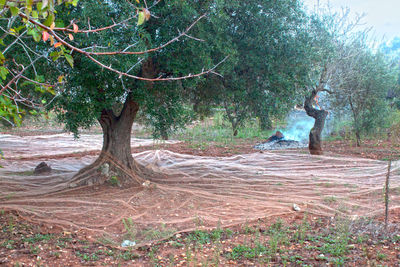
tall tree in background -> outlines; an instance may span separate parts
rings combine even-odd
[[[206,85],[201,85],[212,93],[205,95],[225,109],[226,115],[232,126],[233,135],[236,135],[244,120],[252,116],[258,116],[264,128],[271,127],[271,117],[286,114],[294,105],[298,96],[296,89],[299,84],[303,84],[307,73],[307,62],[304,60],[310,52],[307,45],[309,38],[305,28],[307,19],[299,1],[226,1],[218,0],[210,16],[212,24],[207,33],[212,36],[211,43],[213,44],[214,54],[219,55],[226,53],[230,55],[229,59],[220,69],[221,76],[213,76],[205,81]]]
[[[350,113],[352,120],[352,124],[356,139],[357,147],[361,145],[362,134],[372,133],[385,124],[389,109],[389,104],[386,98],[390,90],[394,90],[397,82],[398,70],[392,62],[380,52],[373,52],[366,44],[363,38],[359,38],[352,43],[344,47],[341,52],[341,63],[337,67],[331,83],[331,88],[334,98],[333,105],[334,109]]]
[[[327,12],[323,9],[319,9],[312,15],[308,26],[308,30],[312,36],[310,43],[312,53],[309,54],[309,80],[304,92],[305,96],[304,105],[307,114],[315,119],[315,123],[309,134],[309,150],[311,154],[319,155],[322,154],[322,133],[328,113],[318,101],[319,92],[330,92],[331,83],[336,73],[336,68],[339,67],[343,58],[340,52],[345,44],[352,41],[352,36],[351,32],[359,25],[359,22],[362,17],[358,17],[353,21],[349,19],[350,10],[343,10],[342,13],[331,13]]]

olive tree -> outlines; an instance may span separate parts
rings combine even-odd
[[[354,37],[352,33],[359,25],[362,16],[359,16],[353,20],[349,19],[350,10],[346,9],[339,13],[331,13],[321,8],[316,10],[311,17],[308,26],[308,30],[311,35],[310,44],[312,53],[309,54],[309,65],[308,80],[304,88],[303,95],[305,95],[304,108],[307,114],[315,119],[315,123],[309,134],[309,150],[311,154],[319,155],[323,153],[322,148],[322,133],[328,112],[321,103],[316,103],[320,92],[326,92],[331,93],[330,89],[333,81],[338,72],[336,71],[341,65],[346,56],[341,52],[346,44],[351,43]]]
[[[386,99],[389,91],[394,89],[396,86],[398,72],[396,66],[385,56],[379,52],[374,52],[363,42],[361,37],[361,40],[354,42],[343,48],[341,64],[336,67],[336,74],[332,80],[331,87],[334,97],[333,105],[334,109],[351,114],[353,128],[357,143],[357,147],[361,145],[361,140],[362,134],[373,133],[379,127],[384,125],[389,111],[389,103]]]
[[[110,175],[101,173],[101,169],[108,164],[109,170],[117,176],[122,184],[141,182],[143,180],[138,174],[138,168],[131,154],[131,127],[140,108],[155,124],[160,135],[167,135],[169,129],[179,126],[187,120],[186,113],[183,105],[185,98],[185,88],[194,87],[202,75],[215,73],[215,69],[224,57],[212,57],[204,31],[210,26],[210,19],[205,16],[213,6],[211,1],[197,1],[190,3],[183,1],[156,1],[146,8],[152,14],[145,23],[130,19],[136,13],[137,7],[128,1],[122,0],[80,1],[77,6],[60,7],[60,18],[64,21],[70,21],[77,17],[88,30],[76,34],[64,47],[71,50],[74,62],[65,79],[65,85],[59,92],[59,96],[52,102],[52,106],[68,130],[78,135],[81,127],[89,127],[98,121],[103,131],[103,146],[99,157],[94,163],[81,170],[71,182],[71,186],[104,182]],[[112,29],[99,31],[110,21],[118,21],[122,23],[113,25]],[[74,48],[79,44],[81,52],[76,52]],[[58,57],[59,50],[52,55]]]
[[[225,1],[219,0],[211,12],[212,27],[208,30],[215,54],[227,53],[231,56],[218,72],[222,75],[207,78],[200,86],[208,88],[211,93],[205,95],[200,91],[194,99],[208,98],[208,101],[223,107],[232,126],[233,135],[237,135],[238,129],[247,118],[255,116],[259,117],[264,129],[271,126],[271,117],[286,114],[294,105],[299,96],[297,92],[297,86],[304,83],[307,73],[307,64],[305,59],[310,52],[308,44],[309,37],[306,31],[307,16],[303,11],[300,1]]]

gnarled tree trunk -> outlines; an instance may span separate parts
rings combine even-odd
[[[134,101],[128,98],[124,104],[121,112],[118,116],[110,109],[104,109],[101,113],[99,120],[103,133],[103,146],[100,154],[98,158],[95,162],[79,171],[75,176],[70,185],[72,187],[83,185],[101,184],[108,180],[115,184],[141,183],[144,180],[135,175],[136,166],[131,154],[131,131],[134,120],[139,109],[139,105]]]
[[[313,90],[310,96],[306,97],[304,105],[305,110],[308,116],[314,117],[315,121],[313,128],[310,130],[309,139],[309,148],[310,154],[315,155],[322,155],[323,153],[322,149],[321,134],[324,127],[326,116],[327,118],[328,112],[321,109],[317,109],[313,107],[313,103],[316,96],[317,96],[318,90]]]

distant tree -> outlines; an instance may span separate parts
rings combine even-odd
[[[311,51],[309,59],[309,78],[304,92],[305,98],[304,103],[304,107],[307,114],[315,119],[315,123],[309,134],[309,150],[311,154],[319,155],[323,153],[322,148],[322,133],[328,113],[324,108],[322,104],[317,102],[320,92],[332,92],[328,89],[332,86],[332,81],[337,73],[336,70],[342,64],[343,56],[340,52],[347,43],[352,41],[353,36],[351,33],[359,24],[361,17],[357,17],[354,21],[349,20],[350,10],[346,9],[339,13],[333,13],[328,12],[323,9],[318,9],[311,17],[308,29],[312,37],[310,41]]]
[[[210,19],[212,24],[208,31],[215,55],[230,54],[229,58],[219,71],[222,76],[214,76],[207,79],[200,86],[205,87],[214,93],[203,95],[197,95],[197,99],[208,97],[208,102],[214,102],[225,109],[226,115],[231,124],[233,135],[238,134],[238,129],[248,117],[258,116],[264,129],[271,127],[271,118],[288,112],[299,98],[296,89],[299,84],[303,83],[307,74],[307,64],[304,60],[309,52],[307,44],[309,40],[305,27],[307,18],[299,1],[223,1],[216,1],[215,9],[212,9]]]
[[[344,112],[348,111],[351,115],[353,128],[357,142],[357,146],[361,146],[361,141],[362,135],[376,132],[376,129],[384,125],[389,111],[389,104],[386,99],[388,92],[396,87],[398,71],[396,66],[386,57],[381,52],[374,52],[367,46],[361,37],[359,41],[353,42],[342,49],[341,63],[337,67],[336,72],[330,85],[334,98],[333,105],[334,109]]]
[[[385,54],[388,57],[392,59],[394,63],[400,71],[400,68],[400,37],[394,37],[390,42],[381,44],[380,49],[384,55]],[[396,87],[389,90],[387,97],[391,102],[392,106],[394,106],[398,109],[400,109],[400,72],[399,73],[397,79],[397,85]]]

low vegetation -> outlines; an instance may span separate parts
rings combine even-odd
[[[332,218],[316,217],[302,213],[271,220],[267,218],[229,228],[217,228],[213,230],[203,230],[200,225],[196,231],[172,235],[156,243],[138,248],[133,246],[125,250],[101,241],[87,241],[76,232],[55,231],[51,229],[25,223],[15,213],[3,212],[0,221],[0,261],[8,266],[22,266],[26,264],[35,264],[39,266],[61,263],[66,257],[69,264],[84,265],[110,265],[127,266],[137,264],[145,264],[151,266],[235,266],[242,265],[273,266],[315,266],[328,264],[332,266],[347,266],[355,264],[362,266],[393,266],[399,259],[400,226],[392,224],[386,232],[381,221],[364,218],[353,220],[337,217]],[[124,224],[129,231],[129,238],[139,235],[144,236],[149,234],[148,230],[143,233],[132,230],[134,224],[125,220]],[[165,237],[161,231],[159,237]]]

